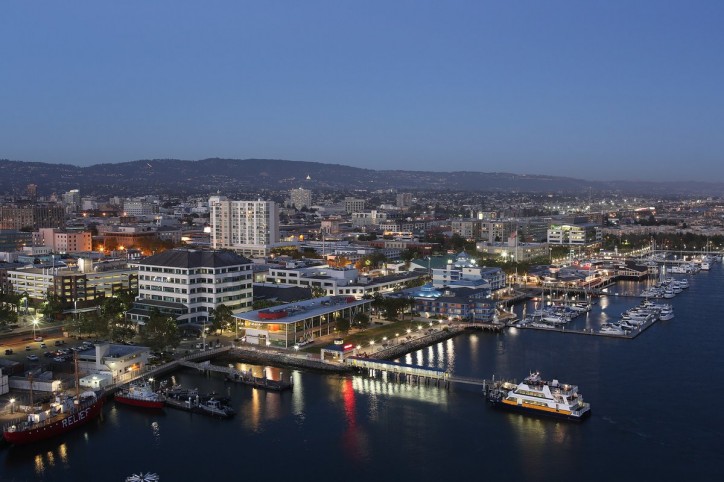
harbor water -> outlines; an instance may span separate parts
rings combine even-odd
[[[634,340],[514,328],[501,333],[467,333],[404,356],[402,361],[447,369],[462,377],[521,379],[535,369],[545,378],[576,384],[593,411],[590,420],[577,424],[493,410],[485,404],[480,387],[456,385],[447,390],[433,386],[402,384],[356,375],[341,376],[309,371],[292,371],[293,391],[267,392],[239,384],[227,384],[219,374],[205,375],[188,368],[173,374],[176,383],[229,397],[238,415],[227,421],[170,409],[156,412],[108,403],[102,419],[57,439],[27,447],[0,448],[0,481],[122,481],[132,473],[155,472],[163,482],[193,480],[326,480],[339,478],[351,481],[458,480],[495,477],[504,480],[678,480],[721,480],[721,435],[724,418],[719,402],[724,399],[724,319],[723,315],[724,271],[720,264],[689,278],[690,288],[667,302],[674,305],[675,319],[657,322]],[[576,320],[577,327],[597,328],[605,317],[613,318],[641,301],[625,295],[637,292],[641,284],[616,284],[591,312]]]

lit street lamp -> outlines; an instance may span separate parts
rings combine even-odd
[[[10,399],[11,407],[11,413],[14,413],[14,407],[15,399],[13,398]]]
[[[37,338],[36,337],[36,328],[38,324],[38,320],[36,319],[34,319],[32,323],[33,325],[33,339]]]

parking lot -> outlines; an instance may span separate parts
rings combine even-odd
[[[11,360],[23,363],[30,368],[41,364],[45,365],[72,362],[73,352],[93,346],[87,340],[85,345],[80,341],[53,334],[49,337],[37,335],[34,339],[32,335],[23,334],[0,338],[0,357],[7,360]]]

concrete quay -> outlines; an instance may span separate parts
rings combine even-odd
[[[377,351],[367,357],[373,359],[390,360],[395,359],[412,352],[455,336],[465,331],[465,327],[459,326],[450,326],[442,330],[438,330],[420,337],[406,342],[390,346]]]

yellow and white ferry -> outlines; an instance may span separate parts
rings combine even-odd
[[[512,410],[576,421],[580,421],[591,414],[590,404],[584,402],[582,397],[578,392],[578,386],[560,383],[556,380],[548,381],[542,380],[539,373],[535,371],[518,384],[507,382],[497,382],[486,388],[486,399],[495,407],[504,408]]]

